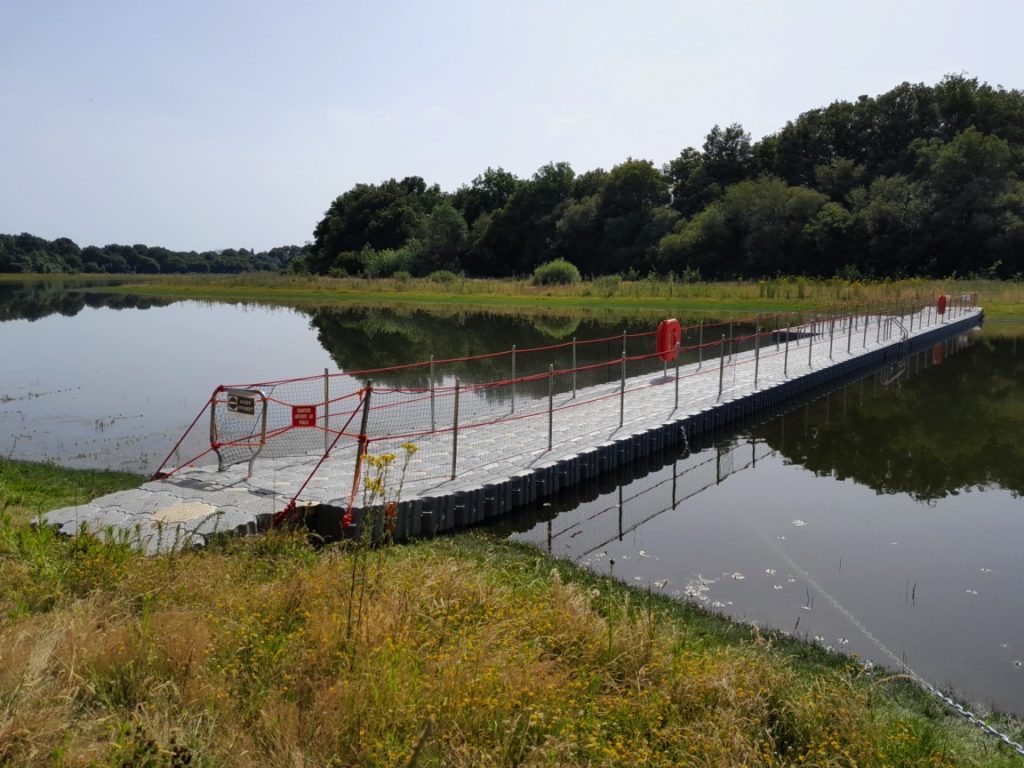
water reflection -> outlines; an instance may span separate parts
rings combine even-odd
[[[1018,544],[1024,534],[1020,502],[1022,417],[1019,359],[1014,340],[986,332],[970,334],[906,360],[899,370],[885,369],[821,395],[765,422],[656,459],[596,485],[570,491],[531,510],[510,524],[513,536],[628,582],[693,600],[738,618],[781,629],[895,668],[904,663],[935,684],[951,684],[969,698],[1021,714],[1024,710],[1024,682],[1018,665],[1024,656],[1024,600],[1018,588],[1024,575]]]
[[[753,435],[781,453],[786,459],[819,475],[852,480],[884,494],[906,493],[925,502],[973,489],[996,485],[1017,495],[1024,491],[1024,393],[1019,382],[1024,381],[1024,355],[1017,355],[1015,339],[998,339],[993,335],[972,333],[920,352],[905,361],[904,371],[883,371],[805,408],[802,414],[776,419],[753,431]],[[967,354],[951,354],[970,342]],[[898,377],[886,386],[885,381],[894,375]]]
[[[173,303],[169,299],[146,297],[124,294],[94,292],[88,289],[111,284],[111,281],[77,281],[67,282],[55,280],[9,283],[0,282],[0,322],[23,320],[34,321],[56,314],[72,318],[87,308],[94,309],[105,308],[116,309],[144,309],[163,306]]]

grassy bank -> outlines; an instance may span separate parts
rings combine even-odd
[[[863,302],[904,301],[926,301],[938,293],[978,293],[988,315],[995,317],[1024,317],[1024,283],[983,280],[928,280],[918,279],[854,282],[838,279],[820,280],[785,278],[762,281],[707,283],[681,283],[666,279],[623,281],[602,278],[567,286],[535,286],[526,280],[458,279],[448,283],[412,278],[406,280],[317,277],[268,273],[248,273],[236,275],[198,275],[128,276],[123,284],[106,289],[160,296],[309,304],[358,303],[391,303],[564,308],[589,308],[631,310],[658,310],[678,312],[762,312],[805,309]]]
[[[62,539],[25,523],[41,509],[138,481],[130,476],[82,472],[0,461],[0,765],[193,766],[294,765],[699,765],[937,766],[1019,764],[969,724],[947,716],[902,677],[866,673],[854,662],[810,646],[752,630],[678,602],[626,587],[528,549],[474,533],[360,554],[336,545],[315,551],[296,535],[270,535],[225,542],[202,553],[182,552],[145,559],[110,538]]]

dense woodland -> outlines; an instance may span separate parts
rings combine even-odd
[[[94,246],[80,247],[69,238],[59,238],[52,241],[26,233],[18,235],[0,234],[0,272],[15,273],[105,273],[128,274],[183,273],[235,273],[258,270],[278,270],[287,267],[293,260],[308,254],[309,246],[284,246],[261,252],[244,249],[230,249],[202,252],[183,252],[139,244]]]
[[[799,274],[854,277],[975,275],[1008,278],[1024,277],[1024,92],[995,87],[962,75],[950,75],[934,86],[905,83],[882,95],[811,110],[755,143],[741,125],[713,126],[700,149],[688,147],[664,166],[631,157],[615,167],[578,173],[565,162],[550,162],[526,180],[492,167],[450,194],[417,176],[358,185],[336,198],[315,228],[313,244],[256,254],[248,250],[185,254],[141,246],[78,247],[67,238],[49,242],[29,235],[0,236],[0,271],[181,272],[274,269],[382,277],[397,274],[424,275],[443,270],[474,276],[525,276],[550,259],[567,258],[585,275],[671,275],[684,280]]]

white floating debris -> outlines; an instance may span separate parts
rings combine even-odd
[[[638,582],[643,580],[643,577],[639,576],[634,576],[634,581],[638,581]]]
[[[804,521],[800,519],[794,519],[791,524],[795,527],[803,527],[807,525],[808,524]]]
[[[800,607],[803,608],[801,609],[808,611],[812,610],[810,605],[805,605]]]
[[[654,582],[655,586],[659,589],[663,589],[670,583],[671,583],[669,579],[665,579],[658,581]]]
[[[744,580],[745,576],[741,573],[739,572],[735,572],[730,575],[730,579],[737,580]]]
[[[773,584],[773,590],[777,590],[776,591],[784,589],[783,588],[783,586],[779,584],[775,584],[774,586]]]
[[[686,597],[703,602],[708,599],[707,594],[710,584],[717,580],[706,579],[699,574],[685,584],[683,592]],[[674,593],[678,593],[677,589]]]
[[[976,590],[972,589],[969,589],[965,590],[966,594],[973,595],[977,595],[979,594]]]
[[[780,541],[785,541],[786,539],[787,538],[783,535],[779,535],[775,538]]]
[[[791,583],[796,583],[796,578],[792,576],[788,576],[787,578],[787,582],[793,584]]]
[[[644,550],[639,550],[638,555],[642,558],[647,558],[651,556]]]
[[[628,560],[629,558],[629,556],[625,554],[624,553],[621,557],[622,560]]]
[[[983,567],[979,569],[981,573],[986,574],[990,574],[994,572],[992,569]]]
[[[1024,663],[1020,660],[1013,660],[1013,665],[1018,668],[1024,667]]]
[[[899,542],[894,540],[889,543],[893,546],[898,546]]]
[[[775,575],[776,573],[776,569],[771,568],[767,568],[766,570],[765,568],[765,573],[769,575]]]
[[[849,640],[846,638],[840,637],[839,636],[838,641],[840,645],[845,646],[849,644]]]
[[[826,642],[824,637],[819,635],[815,635],[813,639],[813,640],[818,643],[822,643]]]

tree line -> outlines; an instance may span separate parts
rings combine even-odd
[[[296,259],[302,265],[310,246],[283,246],[260,252],[249,249],[226,249],[218,251],[185,252],[143,245],[110,245],[80,247],[67,237],[49,240],[26,233],[16,235],[0,234],[0,272],[25,273],[153,274],[158,273],[236,273],[250,271],[287,269]]]
[[[606,171],[600,168],[578,173],[566,162],[551,162],[525,180],[499,167],[490,168],[451,193],[417,176],[356,185],[336,198],[314,228],[313,243],[256,253],[245,249],[186,253],[142,245],[78,246],[66,237],[51,241],[29,235],[0,235],[0,272],[232,272],[281,269],[371,277],[460,273],[473,277],[525,276],[552,259],[568,259],[583,275],[675,275],[679,280],[748,278],[788,274],[857,277],[974,275],[1003,278],[1024,278],[1024,91],[994,87],[964,75],[949,75],[934,86],[904,83],[877,97],[864,96],[806,112],[756,143],[740,124],[712,127],[700,149],[689,147],[660,168],[651,160],[630,158]]]
[[[401,273],[422,275],[441,270],[496,277],[530,274],[538,265],[561,257],[574,263],[584,275],[622,274],[627,276],[672,273],[684,279],[753,277],[780,274],[867,276],[945,276],[970,274],[1007,278],[1024,274],[1024,92],[991,86],[963,75],[950,75],[934,86],[904,83],[883,94],[811,110],[755,143],[741,125],[713,126],[700,149],[689,147],[660,168],[649,160],[630,158],[612,168],[576,173],[567,162],[551,162],[525,180],[500,168],[490,168],[450,194],[416,176],[358,185],[336,198],[316,227],[307,266],[320,274],[353,274],[378,277]]]

